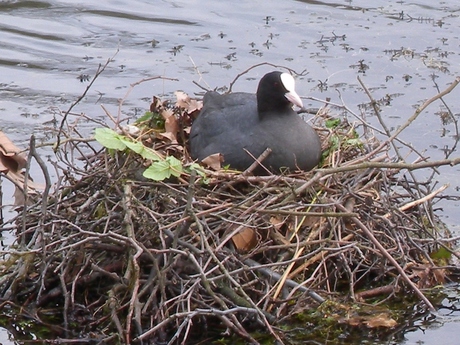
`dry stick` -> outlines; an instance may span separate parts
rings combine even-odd
[[[273,295],[273,299],[276,300],[284,288],[285,284],[286,281],[289,274],[293,268],[296,262],[292,262],[292,263],[288,265],[280,279],[278,281],[276,285],[276,289]],[[303,253],[303,251],[307,248],[305,247],[297,247],[293,257],[294,260],[297,260]],[[267,310],[270,312],[270,309]]]
[[[253,172],[253,170],[260,166],[264,169],[269,173],[271,172],[262,164],[265,159],[269,156],[272,151],[270,148],[266,148],[264,152],[257,158],[252,155],[248,150],[244,148],[244,151],[254,159],[254,161],[241,175],[246,176]]]
[[[60,125],[59,130],[57,136],[57,140],[54,149],[54,151],[56,154],[60,146],[60,136],[63,130],[64,124],[66,121],[67,117],[71,111],[86,95],[98,77],[103,73],[106,68],[113,60],[120,50],[118,48],[115,53],[112,57],[108,59],[104,65],[99,64],[98,68],[94,76],[80,97],[73,103],[71,105],[64,115]]]
[[[358,76],[357,78],[359,82],[363,88],[366,94],[369,98],[371,102],[371,104],[374,110],[374,112],[377,116],[382,127],[383,127],[385,133],[389,138],[391,135],[390,131],[386,125],[382,120],[379,109],[378,110],[377,103],[368,89],[364,84],[360,77]],[[397,150],[396,144],[392,146]]]
[[[260,263],[256,262],[255,260],[249,259],[244,259],[244,263],[252,268],[254,268],[258,271],[266,276],[275,280],[280,280],[282,276],[278,273],[270,269],[264,267],[260,267]],[[290,279],[286,279],[284,283],[287,287],[295,288],[309,295],[313,299],[317,302],[321,304],[326,300],[315,292],[300,284]]]
[[[285,282],[293,268],[295,264],[295,261],[292,262],[292,263],[288,265],[283,274],[281,278],[278,282],[277,287],[273,296],[273,299],[277,299],[283,288],[284,288]],[[294,235],[296,236],[297,240],[297,245],[293,258],[295,260],[298,259],[303,253],[303,252],[306,248],[306,246],[299,247],[299,243],[298,238],[298,233],[300,228],[303,224],[306,219],[306,216],[303,216],[301,221],[300,222],[296,227],[294,231]],[[292,239],[292,236],[289,240],[290,243]],[[309,237],[309,239],[311,235],[310,233]]]
[[[382,169],[395,169],[402,170],[400,169],[414,170],[447,165],[454,166],[460,163],[460,157],[452,159],[446,159],[435,161],[427,161],[415,163],[409,163],[399,162],[395,163],[387,162],[379,162],[367,161],[351,165],[347,165],[331,168],[317,169],[314,171],[315,175],[307,181],[303,180],[297,180],[300,185],[294,192],[295,195],[301,194],[309,187],[317,182],[322,178],[326,176],[342,172],[353,171],[363,169],[375,168]],[[274,179],[282,179],[282,176],[253,176],[231,175],[236,182],[237,180],[252,182],[270,181]],[[285,196],[281,193],[275,197],[276,200]]]
[[[306,216],[303,216],[300,222],[296,226],[292,236],[289,238],[289,242],[291,242],[293,237],[295,236],[297,240],[296,250],[293,257],[295,260],[301,256],[306,248],[306,246],[300,247],[299,243],[298,234],[299,231],[306,219]],[[283,274],[279,282],[276,290],[273,296],[274,300],[278,297],[281,292],[284,285],[285,281],[289,276],[293,268],[295,263],[293,262],[288,265]],[[313,231],[308,235],[307,240],[314,238],[319,234],[319,231]],[[314,202],[317,197],[318,199],[318,194],[312,202]],[[309,210],[311,207],[309,205]]]
[[[358,300],[363,300],[374,297],[380,295],[389,295],[394,292],[395,288],[395,287],[392,283],[391,285],[387,285],[371,289],[356,293],[354,297]]]
[[[90,268],[96,272],[100,273],[102,269],[96,270],[95,271],[96,266],[98,268],[95,264],[90,264],[93,260],[93,253],[89,253],[85,254],[84,264],[81,266],[78,272],[74,277],[73,281],[71,285],[70,300],[71,305],[74,306],[75,304],[75,297],[77,289],[77,286],[80,281],[80,278],[84,273],[89,266]],[[110,276],[113,273],[107,272]],[[114,272],[113,275],[115,275],[118,279],[118,277]],[[118,281],[116,278],[113,280]]]
[[[460,157],[452,159],[446,159],[435,161],[430,161],[415,163],[403,163],[401,162],[397,163],[375,162],[364,162],[352,165],[336,167],[335,168],[317,169],[315,175],[309,180],[295,190],[295,194],[300,194],[323,177],[337,173],[343,172],[352,171],[363,169],[375,168],[380,169],[401,169],[414,170],[427,168],[432,167],[437,167],[447,165],[454,166],[460,164]]]
[[[323,249],[316,254],[300,265],[294,270],[292,271],[288,277],[288,278],[292,278],[295,277],[302,272],[306,271],[309,266],[314,263],[325,257],[327,253],[331,252],[331,250],[329,249]],[[346,243],[352,239],[354,235],[353,234],[349,234],[340,240]],[[338,250],[341,250],[348,246],[352,245],[355,246],[352,244],[346,244],[346,245],[338,248]]]
[[[326,212],[304,211],[306,212],[298,211],[293,211],[273,209],[259,209],[258,208],[254,209],[254,213],[255,212],[267,214],[273,214],[286,215],[297,216],[320,217],[333,217],[340,218],[347,217],[358,216],[358,213],[354,212]],[[314,206],[323,206],[319,204]],[[238,207],[244,209],[244,206]]]
[[[24,196],[24,206],[22,212],[22,233],[24,233],[25,234],[26,230],[26,226],[27,222],[26,222],[28,211],[27,213],[28,199],[28,183],[29,179],[30,167],[32,155],[32,149],[31,149],[35,144],[35,138],[33,134],[31,135],[29,146],[30,148],[26,164],[24,182],[23,190]],[[21,245],[25,245],[25,240],[26,236],[24,234],[21,238]]]
[[[37,236],[41,236],[40,241],[36,242],[29,241],[31,243],[35,243],[33,247],[34,250],[38,249],[40,243],[43,249],[39,252],[44,255],[45,251],[45,243],[43,235],[43,225],[46,215],[49,191],[51,187],[51,180],[46,165],[36,151],[35,144],[35,136],[32,134],[30,141],[30,149],[25,174],[24,186],[25,200],[27,200],[28,187],[27,185],[30,167],[31,157],[34,157],[42,170],[45,180],[45,189],[42,196],[41,212],[42,216],[39,220],[38,231],[35,232],[33,239],[37,239]],[[29,267],[33,262],[35,255],[26,255],[25,258],[21,258],[22,262],[17,270],[14,281],[11,284],[7,291],[4,295],[13,294],[17,293],[15,290],[20,278],[23,279],[29,270]],[[25,234],[25,227],[27,214],[27,205],[25,203],[22,218],[23,216],[23,231]],[[43,279],[43,271],[41,276]]]
[[[370,92],[364,84],[359,76],[358,75],[358,80],[361,85],[371,101],[374,111],[381,125],[384,129],[388,137],[391,137],[391,133],[390,131],[384,122],[382,118],[379,110],[377,106],[377,103],[372,96]],[[393,140],[391,140],[390,143],[399,160],[403,159],[399,149],[397,145],[395,144]],[[419,195],[423,194],[419,187],[419,183],[415,183],[415,188]],[[409,174],[414,182],[418,181],[417,180],[413,172],[409,170]],[[420,155],[420,157],[424,160],[426,160],[426,158]],[[437,171],[434,167],[433,169]]]
[[[207,290],[211,288],[207,279],[206,274],[203,270],[202,267],[195,257],[191,252],[171,248],[167,251],[179,254],[188,257],[199,272],[200,282],[204,285]],[[230,313],[232,319],[234,323],[228,322],[226,318],[226,320],[222,319],[226,326],[235,332],[248,340],[252,343],[257,343],[246,331],[235,316]],[[192,318],[196,315],[196,309],[193,311],[191,311],[173,314],[166,320],[173,320],[173,318],[181,318],[179,317],[174,317],[177,315],[185,315],[186,319],[182,324],[186,321],[191,322]],[[216,296],[212,290],[208,293],[213,297],[217,298],[224,306],[223,310],[219,312],[222,315],[227,314],[228,309],[225,305],[225,302]],[[147,333],[140,335],[138,339],[142,339],[146,336],[152,334],[153,330],[151,328]],[[178,330],[168,344],[178,337]],[[251,308],[243,307],[237,307],[243,310],[244,308],[252,310]],[[210,310],[218,310],[214,309],[210,308]],[[187,340],[184,337],[183,341]],[[155,330],[158,327],[154,327]],[[182,330],[183,327],[179,329]],[[164,322],[161,322],[162,325]]]
[[[118,127],[120,121],[115,119],[110,113],[108,109],[102,104],[101,103],[101,107],[105,113],[110,119],[114,124],[114,125]]]
[[[459,141],[460,135],[459,133],[458,122],[456,118],[450,108],[444,100],[442,97],[440,100],[444,106],[447,110],[448,113],[454,124],[455,132],[453,137],[456,138],[454,145],[447,151],[446,157],[448,157],[454,152],[455,152]],[[438,84],[436,83],[434,75],[433,74],[432,80],[435,86],[437,91],[440,92]]]
[[[255,202],[253,200],[254,195],[246,199],[241,203],[233,205],[235,209],[241,209],[244,211],[239,214],[238,218],[243,218],[249,214],[255,214],[263,201],[259,201]],[[215,249],[217,252],[226,245],[226,243],[232,239],[234,235],[241,231],[242,228],[248,227],[248,223],[242,223],[234,220],[233,224],[238,226],[235,229],[226,234],[226,237],[222,238],[219,244]],[[252,204],[251,206],[245,206],[246,202]],[[228,222],[229,220],[224,218],[220,218],[223,220]]]
[[[118,301],[118,297],[116,293],[117,292],[115,288],[111,288],[108,292],[107,306],[111,311],[111,319],[112,323],[114,323],[117,329],[120,339],[124,339],[123,338],[124,331],[120,320],[117,312],[119,305]],[[117,287],[121,284],[117,284],[113,287]]]
[[[408,203],[398,208],[399,211],[404,211],[412,207],[423,203],[435,197],[435,196],[443,191],[449,187],[449,184],[444,184],[443,186],[427,195],[421,198]],[[387,218],[391,216],[391,212],[386,213],[383,217]]]
[[[230,84],[229,86],[228,93],[232,92],[233,85],[234,85],[239,78],[253,69],[257,67],[259,67],[265,65],[277,68],[282,68],[287,70],[291,73],[300,76],[305,74],[306,70],[305,70],[300,73],[298,73],[291,69],[287,67],[281,65],[277,65],[270,63],[266,62],[262,62],[254,65],[250,67],[244,71],[238,74]]]
[[[40,229],[45,220],[48,204],[48,199],[49,193],[51,186],[51,179],[46,165],[36,150],[35,141],[35,137],[33,134],[30,139],[29,150],[29,156],[27,164],[24,186],[26,195],[28,191],[27,185],[30,167],[30,161],[31,157],[35,158],[35,159],[39,166],[42,171],[45,181],[45,188],[42,195],[41,214],[42,217],[39,220],[38,226]],[[39,235],[42,236],[41,242],[43,246],[43,241],[43,231],[38,231]],[[45,254],[44,246],[43,249],[43,250]]]
[[[187,196],[187,201],[184,212],[183,217],[184,219],[188,215],[192,215],[193,213],[192,205],[193,203],[195,191],[195,183],[197,175],[196,170],[192,170],[190,174],[188,185]],[[172,248],[177,248],[178,241],[189,227],[191,223],[191,220],[186,220],[176,228],[172,244]]]
[[[206,91],[208,91],[211,89],[208,83],[205,81],[203,76],[201,72],[197,66],[196,65],[192,57],[190,55],[189,58],[193,65],[195,72],[199,75],[199,79],[200,78],[198,82],[194,81],[192,82],[196,85]],[[206,85],[207,88],[200,86],[199,83],[202,79]]]
[[[460,82],[460,76],[457,76],[450,86],[443,91],[439,93],[433,97],[424,102],[421,106],[417,108],[413,115],[408,119],[404,125],[398,128],[395,132],[388,140],[390,141],[394,139],[396,137],[415,120],[422,111],[427,108],[430,104],[444,96],[450,93]]]
[[[228,271],[222,263],[217,257],[208,242],[204,233],[203,225],[195,214],[191,210],[195,223],[201,234],[203,238],[204,245],[206,248],[207,252],[220,269],[225,276],[235,287],[243,296],[246,301],[254,308],[258,311],[259,317],[262,319],[269,330],[276,339],[279,339],[278,335],[273,331],[265,315],[262,310],[260,310],[252,300],[246,293],[239,283],[230,275]],[[211,288],[209,281],[203,271],[202,275],[202,279],[203,285],[210,295],[224,310],[228,309],[224,301],[215,295]],[[244,331],[244,327],[242,327],[237,318],[233,317],[233,322],[240,328]],[[197,268],[201,271],[201,267],[198,264]]]
[[[196,213],[196,216],[199,217],[206,216],[206,215],[214,213],[215,211],[224,210],[225,210],[231,207],[235,207],[233,203],[224,203],[226,204],[218,205],[207,210],[201,211]],[[158,227],[160,231],[165,231],[163,230],[171,228],[175,227],[180,224],[191,219],[191,216],[183,216],[185,217],[166,225]]]
[[[136,82],[132,83],[123,98],[119,100],[118,113],[116,123],[114,120],[114,122],[117,126],[120,122],[121,114],[121,109],[124,102],[135,87],[140,84],[149,81],[159,79],[173,81],[177,81],[179,80],[175,78],[171,78],[160,76],[152,76],[154,77],[150,77],[144,78]]]
[[[403,269],[398,263],[388,252],[376,238],[370,230],[356,217],[351,217],[351,219],[365,234],[368,238],[379,250],[384,257],[388,259],[393,266],[399,272],[401,276],[404,280],[415,292],[431,311],[435,311],[434,307],[431,303],[418,288],[410,279],[407,275]],[[346,211],[346,208],[342,204],[337,204],[337,207],[343,211]]]
[[[59,279],[61,284],[62,295],[64,298],[63,315],[63,326],[66,331],[66,337],[68,337],[68,318],[70,302],[70,296],[66,286],[66,281],[65,277],[67,273],[67,271],[70,267],[70,265],[66,265],[62,267],[61,266],[61,271],[59,275]]]
[[[444,96],[450,93],[460,82],[460,76],[457,76],[450,86],[443,91],[426,101],[419,107],[416,110],[412,116],[407,120],[405,124],[404,124],[395,131],[393,135],[385,141],[381,143],[378,147],[366,155],[361,157],[360,161],[363,161],[374,155],[375,153],[379,151],[385,146],[392,141],[405,129],[414,121],[423,110],[427,108],[430,104]]]
[[[192,260],[198,270],[199,270],[201,279],[203,285],[210,295],[221,307],[223,311],[227,310],[229,309],[223,300],[214,293],[204,271],[201,266],[196,259],[191,253],[188,253],[188,257]],[[256,342],[250,334],[246,332],[245,328],[241,324],[238,319],[235,315],[231,314],[230,316],[233,322],[229,324],[231,324],[231,328],[239,334],[244,337],[248,340],[252,342]],[[222,268],[223,266],[219,260],[215,256],[210,253],[211,255],[215,257],[216,263]],[[207,240],[204,240],[205,244],[207,244]],[[186,340],[184,337],[184,341]]]
[[[130,184],[125,184],[122,202],[122,206],[124,210],[124,217],[122,226],[123,226],[127,234],[130,243],[132,244],[136,251],[135,255],[130,255],[132,267],[132,273],[129,268],[125,274],[125,278],[130,278],[133,283],[132,294],[129,306],[129,310],[126,319],[126,343],[130,345],[130,340],[132,317],[135,310],[139,310],[139,302],[138,297],[140,269],[138,262],[138,260],[143,251],[137,242],[135,235],[134,226],[132,220],[133,215],[131,203],[132,197],[131,187]]]
[[[157,331],[170,323],[175,320],[182,318],[186,318],[193,319],[195,316],[200,315],[212,316],[221,315],[229,315],[241,313],[250,313],[257,314],[257,310],[251,308],[239,307],[234,307],[234,308],[223,310],[213,309],[215,308],[204,309],[198,308],[191,312],[187,312],[177,313],[170,316],[154,326],[150,329],[133,340],[134,341],[141,341],[147,338],[152,335]],[[257,342],[251,338],[257,345]]]
[[[217,257],[212,249],[209,245],[208,241],[204,239],[204,243],[209,254],[225,276],[235,287],[241,294],[244,298],[252,307],[258,311],[258,315],[265,325],[270,333],[271,333],[280,344],[284,344],[276,332],[272,328],[269,321],[266,319],[271,315],[266,315],[263,310],[257,307],[256,303],[250,298],[241,286],[230,274],[226,268],[222,263]],[[202,225],[197,216],[193,214],[195,222],[201,233],[204,235],[204,230]],[[208,279],[205,283],[209,284]]]

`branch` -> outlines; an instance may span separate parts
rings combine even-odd
[[[403,269],[398,263],[388,252],[376,238],[370,230],[356,217],[351,217],[351,221],[353,221],[365,234],[370,241],[378,248],[381,253],[393,266],[399,272],[401,276],[404,280],[414,291],[425,304],[431,311],[435,311],[434,307],[431,303],[423,294],[413,282],[412,282]],[[336,204],[338,208],[345,212],[347,211],[345,207],[340,204]]]
[[[118,53],[120,49],[117,49],[114,55],[106,61],[106,62],[103,66],[99,65],[95,75],[94,76],[91,81],[88,85],[85,90],[79,98],[73,103],[71,105],[64,115],[60,125],[59,130],[57,136],[57,141],[54,147],[54,152],[57,153],[59,149],[60,145],[60,137],[63,130],[64,125],[65,121],[66,123],[67,117],[72,110],[86,95],[96,80],[104,71],[109,64],[111,62],[112,62],[115,57]]]

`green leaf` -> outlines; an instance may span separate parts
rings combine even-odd
[[[338,118],[335,119],[330,119],[326,120],[325,124],[326,128],[328,128],[330,129],[338,127],[342,121]]]
[[[354,147],[361,147],[362,145],[362,141],[359,139],[347,139],[346,142],[347,145]]]
[[[443,247],[440,247],[436,252],[432,252],[430,255],[431,258],[436,259],[445,259],[447,260],[451,258],[452,254],[447,250]]]
[[[336,135],[332,135],[329,140],[329,141],[331,145],[331,149],[332,151],[336,150],[339,146],[340,142],[340,138]]]
[[[204,177],[206,176],[206,173],[203,167],[197,163],[192,163],[189,167],[190,171],[193,170],[195,170],[199,176]]]
[[[148,159],[154,161],[161,161],[162,159],[162,157],[154,150],[148,147],[145,147],[144,145],[144,149],[143,151],[139,153],[144,159]]]
[[[137,124],[147,121],[148,121],[153,117],[153,113],[149,111],[146,111],[148,112],[144,112],[146,113],[134,122],[136,124]]]
[[[131,150],[143,157],[145,159],[149,159],[154,161],[158,161],[163,159],[162,158],[156,151],[143,145],[143,143],[139,141],[133,141],[128,138],[124,136],[120,136],[119,140],[124,144]]]
[[[169,156],[165,159],[168,163],[171,171],[171,175],[178,177],[183,173],[183,169],[181,161],[176,158],[173,156]]]
[[[168,178],[172,175],[177,177],[181,175],[183,170],[181,162],[172,156],[168,156],[165,160],[155,162],[148,168],[144,171],[143,176],[149,179],[155,180],[156,181],[160,181],[164,180]]]
[[[124,136],[120,136],[120,138],[121,142],[127,146],[128,148],[136,153],[141,154],[141,153],[145,148],[142,142],[135,141],[135,142]]]
[[[126,145],[121,141],[121,137],[119,134],[112,130],[108,128],[96,128],[95,133],[95,138],[100,144],[109,149],[113,149],[117,150],[122,151],[126,149]]]
[[[144,171],[143,176],[146,178],[151,179],[157,181],[162,181],[167,178],[171,177],[171,172],[170,167],[168,162],[164,161],[158,161],[160,162],[155,162],[148,168]]]

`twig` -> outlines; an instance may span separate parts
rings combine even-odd
[[[258,157],[254,157],[248,150],[244,149],[244,151],[254,159],[254,161],[242,174],[242,176],[246,176],[252,173],[256,168],[260,166],[261,167],[269,173],[271,172],[262,164],[265,159],[269,156],[272,151],[269,147]]]
[[[302,285],[290,279],[286,279],[284,283],[287,287],[295,288],[308,295],[317,302],[321,304],[326,301],[324,298],[319,295],[314,291],[309,289]],[[278,273],[272,270],[263,267],[257,262],[251,259],[245,259],[244,262],[249,266],[255,268],[260,272],[270,278],[274,280],[280,280],[282,276]]]
[[[388,141],[392,141],[395,138],[417,118],[419,114],[421,114],[423,110],[425,110],[430,104],[448,94],[460,83],[460,76],[456,77],[449,87],[448,87],[443,91],[434,96],[426,101],[420,106],[416,109],[414,113],[402,126],[398,128],[388,140]]]
[[[140,304],[138,298],[140,271],[138,260],[143,251],[141,247],[137,243],[135,236],[134,226],[132,220],[132,206],[131,201],[132,197],[131,186],[126,183],[122,201],[122,206],[124,210],[124,214],[123,227],[127,234],[131,245],[135,248],[136,252],[130,256],[131,269],[127,270],[125,278],[130,280],[133,285],[131,298],[129,305],[129,310],[127,314],[126,327],[126,343],[130,345],[132,318],[135,310],[139,310],[139,306]],[[138,317],[140,319],[140,313]]]
[[[288,70],[291,74],[300,75],[304,75],[306,71],[305,70],[299,73],[298,73],[291,69],[287,67],[270,63],[266,62],[262,62],[254,65],[245,70],[237,75],[229,85],[228,92],[229,93],[231,93],[234,85],[240,77],[241,77],[246,74],[253,69],[264,65],[273,67],[278,68],[282,68]]]
[[[398,210],[402,212],[408,209],[423,203],[434,198],[436,195],[442,192],[449,187],[449,184],[444,184],[443,186],[427,195],[421,198],[408,203],[398,208]],[[387,218],[391,216],[393,212],[388,212],[388,213],[383,216],[383,217]]]
[[[379,250],[382,254],[393,266],[397,270],[404,280],[414,291],[425,304],[431,311],[435,311],[435,309],[431,303],[410,279],[402,268],[375,237],[371,231],[356,217],[351,217],[351,221],[352,221],[364,232],[367,237]],[[337,207],[343,211],[347,210],[341,205],[337,203]]]
[[[118,112],[117,121],[114,123],[117,125],[120,123],[121,119],[122,106],[124,102],[128,97],[134,88],[139,85],[145,82],[153,80],[162,79],[160,80],[178,81],[178,79],[161,76],[154,76],[145,78],[130,84],[130,86],[124,96],[119,101]]]
[[[112,57],[108,59],[104,65],[99,64],[98,68],[94,76],[90,82],[87,86],[84,92],[78,98],[75,102],[74,101],[64,115],[59,128],[57,135],[57,140],[54,149],[55,154],[59,149],[61,140],[60,137],[62,133],[64,125],[67,119],[67,117],[72,110],[86,95],[88,91],[89,91],[96,80],[104,71],[108,65],[112,62],[119,51],[118,47],[116,51]]]

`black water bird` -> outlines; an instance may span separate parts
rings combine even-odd
[[[261,163],[265,168],[259,166],[252,172],[257,175],[267,174],[267,170],[273,173],[300,170],[308,171],[315,167],[319,162],[321,154],[321,144],[318,136],[314,129],[310,126],[292,109],[292,104],[303,107],[302,101],[295,91],[295,79],[289,74],[276,71],[267,74],[260,80],[256,94],[237,92],[222,95],[216,92],[212,91],[206,93],[203,100],[204,105],[198,117],[192,125],[190,136],[191,157],[200,161],[212,154],[219,153],[223,155],[224,165],[228,165],[233,169],[244,171],[255,161],[253,157],[259,157],[268,147],[272,151]]]

